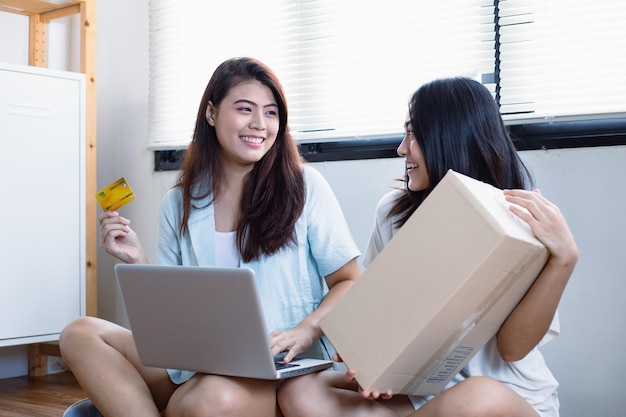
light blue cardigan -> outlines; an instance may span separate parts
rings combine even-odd
[[[304,209],[295,226],[298,245],[291,245],[270,256],[263,256],[258,260],[247,263],[241,262],[241,266],[250,268],[255,271],[268,331],[291,329],[318,307],[327,291],[324,276],[331,274],[360,254],[347,225],[341,208],[329,185],[318,171],[305,165],[303,169],[306,187],[306,201]],[[210,196],[195,205],[200,208],[192,210],[188,223],[188,232],[181,236],[179,231],[182,217],[182,191],[180,187],[175,187],[167,193],[162,202],[157,256],[159,264],[216,266],[214,207],[210,202]],[[183,383],[194,373],[169,370],[170,376],[175,383]],[[328,349],[321,342],[309,352],[309,357],[329,357]]]

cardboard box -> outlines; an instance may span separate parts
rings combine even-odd
[[[413,215],[369,266],[352,288],[321,323],[321,327],[349,368],[357,370],[357,382],[365,389],[417,395],[437,394],[493,336],[539,274],[548,259],[548,250],[532,234],[528,226],[510,212],[501,190],[450,170]]]

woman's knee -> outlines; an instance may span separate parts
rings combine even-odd
[[[118,325],[99,318],[84,316],[76,319],[69,323],[62,331],[59,340],[59,346],[62,356],[66,361],[70,362],[75,358],[87,354],[96,354],[99,346],[103,348],[112,347],[120,352],[127,348],[128,343],[132,340],[132,336],[128,330]]]
[[[518,401],[525,401],[516,393],[501,382],[489,377],[478,376],[469,378],[459,383],[455,386],[436,397],[437,401],[432,400],[432,406],[437,406],[442,412],[435,415],[445,415],[472,416],[476,415],[487,416],[508,416],[518,408]]]
[[[175,404],[170,398],[167,408],[166,416],[188,417],[239,417],[250,416],[250,410],[253,406],[254,402],[246,398],[242,398],[233,392],[225,391],[221,391],[202,396],[189,395],[181,396]],[[259,409],[263,408],[260,404]]]
[[[69,323],[62,331],[59,340],[59,345],[62,355],[65,355],[71,352],[74,348],[82,343],[87,338],[92,337],[97,333],[93,331],[96,328],[98,319],[88,316],[84,316],[76,319]]]
[[[283,381],[277,391],[277,399],[280,409],[287,415],[299,415],[289,410],[294,410],[297,406],[301,407],[305,406],[305,402],[314,401],[313,397],[316,397],[315,393],[320,387],[321,382],[316,374],[309,374],[294,378],[290,378]],[[302,394],[306,392],[306,396]]]
[[[320,404],[324,403],[335,395],[332,391],[344,384],[343,375],[338,372],[328,371],[324,371],[300,376],[284,380],[280,386],[277,393],[277,402],[284,415],[303,416],[311,414],[316,414]]]
[[[259,381],[203,375],[198,378],[190,380],[178,389],[170,399],[164,416],[197,417],[240,417],[247,417],[251,415],[274,417],[276,412],[276,393],[273,383],[265,381]]]

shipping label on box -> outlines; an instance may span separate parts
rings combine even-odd
[[[492,337],[532,284],[548,260],[548,250],[532,234],[528,226],[510,212],[501,190],[450,170],[416,211],[369,266],[347,294],[321,322],[321,327],[348,367],[357,371],[356,381],[365,389],[382,392],[390,389],[397,394],[425,395],[438,393]]]

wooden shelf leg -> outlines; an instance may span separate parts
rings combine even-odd
[[[43,376],[47,374],[47,356],[61,357],[59,345],[56,343],[38,343],[36,344],[32,344],[28,346],[28,353],[29,375],[32,376]]]
[[[29,22],[29,65],[39,67],[46,67],[46,23],[41,20],[40,14],[30,15]]]

